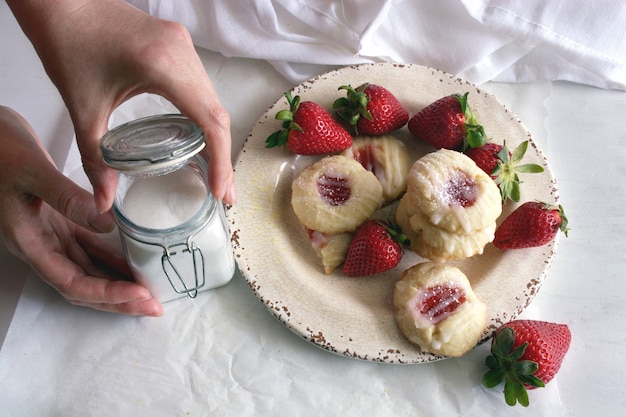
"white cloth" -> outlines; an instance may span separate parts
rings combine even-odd
[[[610,89],[626,90],[626,5],[622,0],[524,0],[292,0],[189,0],[183,1],[129,0],[149,14],[184,24],[199,47],[219,52],[228,57],[245,57],[267,60],[292,82],[301,82],[327,69],[319,66],[335,66],[384,61],[413,63],[434,67],[462,77],[478,85],[488,81],[521,82],[540,80],[565,80]]]

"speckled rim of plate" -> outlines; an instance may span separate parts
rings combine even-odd
[[[280,128],[280,122],[273,118],[278,111],[289,107],[282,94],[253,127],[244,144],[235,166],[238,204],[227,207],[226,214],[238,266],[251,289],[270,313],[290,330],[316,346],[345,357],[388,364],[414,364],[431,362],[445,358],[422,351],[408,342],[399,331],[393,316],[391,300],[394,285],[402,271],[417,263],[425,261],[413,252],[406,252],[400,265],[392,271],[375,276],[356,279],[344,277],[339,269],[326,276],[290,204],[292,178],[302,169],[320,158],[299,156],[282,149],[267,149],[263,146],[268,135]],[[293,88],[292,95],[316,102],[330,110],[335,99],[345,93],[336,89],[347,83],[356,86],[368,82],[385,86],[404,104],[412,115],[433,101],[448,94],[469,92],[469,103],[476,112],[488,135],[495,143],[505,141],[510,150],[526,139],[530,144],[524,161],[538,163],[546,169],[542,174],[523,174],[522,200],[517,204],[510,202],[505,205],[499,222],[519,204],[530,200],[558,203],[558,192],[556,182],[547,160],[519,119],[492,95],[454,75],[420,65],[382,63],[358,65],[331,71],[315,77]],[[501,251],[489,244],[482,255],[450,263],[459,266],[468,277],[476,294],[488,307],[488,325],[479,343],[486,341],[500,324],[517,317],[535,297],[545,278],[558,244],[557,239],[545,246],[515,251]],[[434,149],[414,139],[406,126],[392,134],[406,143],[413,160]]]

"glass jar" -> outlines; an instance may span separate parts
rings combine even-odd
[[[118,184],[113,207],[113,214],[119,229],[125,255],[136,281],[147,287],[156,298],[163,302],[187,296],[193,298],[200,292],[224,285],[232,279],[235,269],[235,263],[226,224],[223,204],[213,197],[207,184],[208,165],[199,153],[205,145],[202,129],[182,115],[171,114],[146,117],[118,126],[107,133],[102,139],[100,145],[105,163],[118,172]]]

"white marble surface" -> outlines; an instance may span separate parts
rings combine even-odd
[[[189,303],[167,304],[164,317],[157,319],[119,317],[71,306],[33,275],[30,269],[0,246],[0,362],[0,415],[13,416],[148,415],[152,416],[259,415],[449,415],[626,416],[626,384],[624,376],[626,350],[626,281],[623,276],[626,259],[626,131],[623,120],[626,110],[626,93],[566,83],[539,82],[530,84],[486,84],[480,87],[493,93],[522,119],[550,161],[571,226],[570,238],[562,239],[542,290],[521,317],[567,323],[572,331],[572,344],[559,375],[546,388],[532,392],[530,409],[506,407],[499,391],[487,391],[479,385],[488,346],[482,345],[464,357],[425,365],[403,366],[370,363],[332,355],[295,336],[274,319],[256,299],[239,273],[229,285]],[[0,7],[0,103],[14,108],[29,119],[61,168],[72,155],[72,127],[59,95],[49,81],[31,47],[3,3]],[[256,119],[291,85],[264,62],[224,58],[208,51],[199,52],[232,119],[233,159]]]

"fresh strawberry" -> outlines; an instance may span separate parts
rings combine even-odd
[[[505,402],[512,407],[517,401],[524,406],[530,405],[526,389],[542,387],[554,378],[561,366],[563,359],[569,348],[571,340],[571,334],[567,325],[533,320],[514,320],[503,325],[496,331],[491,346],[491,355],[487,357],[485,363],[489,369],[483,377],[483,383],[485,387],[492,388],[500,384],[504,377],[505,383],[504,388]]]
[[[492,142],[487,142],[482,146],[474,148],[468,148],[464,153],[471,158],[476,164],[480,168],[494,179],[495,179],[493,172],[501,161],[498,154],[503,150],[504,146],[500,144]],[[507,158],[511,155],[507,152]]]
[[[349,132],[338,122],[320,105],[311,101],[301,101],[299,96],[292,97],[289,92],[285,94],[290,106],[289,110],[282,110],[277,113],[275,118],[282,121],[282,129],[271,134],[266,140],[265,144],[266,148],[286,145],[289,150],[300,155],[317,155],[335,153],[350,147],[352,143],[352,138]]]
[[[488,142],[479,147],[466,149],[465,154],[468,156],[484,171],[491,176],[499,187],[503,204],[508,199],[518,202],[521,196],[520,187],[521,183],[519,179],[518,173],[540,173],[544,171],[543,167],[537,164],[520,164],[526,152],[528,145],[528,141],[524,141],[511,153],[507,148],[505,143],[502,145],[492,142]]]
[[[408,111],[390,91],[383,87],[375,84],[365,83],[355,89],[349,85],[340,86],[339,90],[343,89],[347,91],[347,97],[342,97],[335,100],[333,107],[339,117],[347,121],[355,130],[355,134],[372,135],[382,135],[398,129],[405,125],[410,117]]]
[[[555,207],[541,202],[530,201],[524,203],[516,209],[500,224],[495,233],[493,244],[500,249],[518,249],[545,245],[554,239],[560,229],[567,237],[568,229],[567,227],[568,221],[562,206]]]
[[[381,273],[392,269],[398,265],[402,258],[404,245],[408,245],[408,242],[397,226],[383,221],[375,220],[369,220],[362,225],[357,231],[349,247],[342,270],[344,274],[350,277],[359,277]]]
[[[467,98],[469,93],[465,93],[463,96],[456,94],[444,97],[428,105],[413,116],[408,123],[408,130],[416,137],[438,149],[443,148],[455,150],[463,150],[469,147],[478,147],[483,145],[486,141],[484,129],[478,122],[476,115],[471,110]]]

